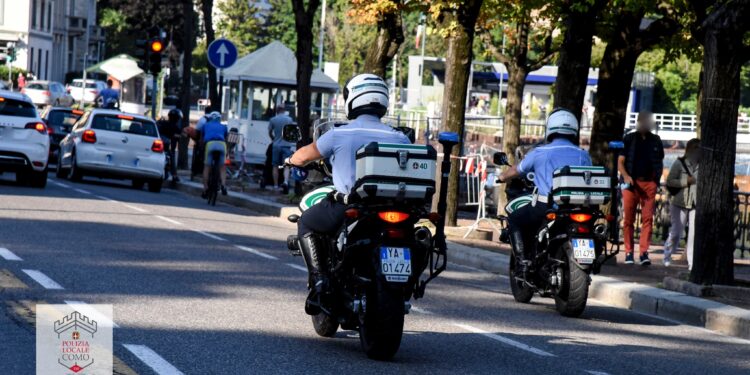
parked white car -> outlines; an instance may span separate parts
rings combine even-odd
[[[73,97],[67,93],[64,87],[61,83],[52,81],[40,81],[32,81],[27,83],[22,92],[31,98],[32,102],[37,106],[42,107],[50,105],[55,106],[71,106],[73,103]]]
[[[148,191],[159,192],[162,186],[165,164],[164,145],[159,136],[155,122],[149,118],[141,115],[129,114],[114,110],[95,109],[84,114],[73,127],[70,133],[60,143],[56,173],[59,178],[69,178],[74,181],[79,181],[85,176],[90,176],[120,179],[132,179],[133,187],[140,189],[148,182]]]
[[[35,107],[30,98],[24,94],[0,90],[0,172],[15,172],[17,182],[22,183],[27,183],[34,187],[42,188],[46,186],[48,157],[50,144],[47,127],[39,116]]]
[[[100,92],[106,88],[106,83],[98,80],[86,80],[85,88],[84,89],[83,79],[75,79],[67,86],[67,90],[73,98],[75,102],[80,102],[83,96],[84,103],[93,103]]]

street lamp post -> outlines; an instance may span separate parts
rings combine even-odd
[[[90,24],[87,16],[86,24],[85,41],[85,45],[84,47],[85,51],[83,61],[83,71],[82,76],[83,80],[81,90],[81,99],[80,108],[84,108],[85,104],[84,102],[85,96],[86,85],[87,73],[86,68],[87,70],[87,65],[89,53],[90,31]]]

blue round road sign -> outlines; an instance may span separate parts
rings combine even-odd
[[[208,62],[216,68],[221,69],[227,68],[233,65],[237,61],[238,53],[236,46],[229,40],[221,38],[213,41],[209,46],[207,52]]]

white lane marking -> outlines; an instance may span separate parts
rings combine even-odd
[[[555,355],[537,348],[535,348],[517,341],[492,333],[486,331],[469,325],[458,323],[454,323],[454,325],[465,330],[482,335],[489,338],[531,353],[543,356],[555,357]]]
[[[144,345],[124,344],[122,345],[158,374],[161,375],[181,375],[183,373],[151,349]]]
[[[190,229],[195,232],[203,235],[207,237],[211,238],[215,240],[221,241],[225,241],[226,242],[227,240],[219,236],[209,233],[200,230],[194,229]]]
[[[0,247],[0,256],[9,261],[22,261],[22,258],[19,257],[8,249],[6,248]]]
[[[412,306],[410,310],[420,314],[428,315],[432,315],[432,312],[430,312],[421,308],[414,306]]]
[[[72,189],[80,193],[85,194],[90,194],[92,193],[88,191],[83,189],[76,188]]]
[[[593,375],[610,375],[609,373],[601,371],[585,370],[586,373]]]
[[[259,256],[267,259],[274,260],[278,260],[277,256],[270,255],[252,248],[247,247],[239,245],[234,245],[235,247],[239,249]]]
[[[126,207],[143,213],[147,213],[148,211],[144,209],[131,205],[125,203],[121,203]]]
[[[65,188],[69,188],[70,186],[66,184],[58,182],[53,180],[49,180],[49,181],[58,186]]]
[[[173,224],[182,226],[184,224],[178,221],[159,215],[154,215],[155,217],[159,219]]]
[[[64,289],[62,286],[38,270],[23,269],[21,270],[25,273],[35,281],[46,289],[57,289],[59,290]]]
[[[92,318],[100,324],[104,324],[106,326],[110,326],[116,328],[121,328],[116,323],[100,312],[85,302],[79,301],[65,300],[64,302],[77,310],[88,317]]]
[[[107,197],[99,195],[95,195],[93,196],[99,199],[111,202],[117,202],[117,201]]]
[[[290,267],[301,271],[306,272],[308,271],[307,268],[296,264],[290,263],[285,264]]]

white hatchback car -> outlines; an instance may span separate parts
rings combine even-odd
[[[70,133],[61,141],[56,173],[58,177],[80,181],[84,175],[120,179],[132,179],[133,187],[140,189],[148,182],[148,191],[157,192],[161,191],[165,164],[164,145],[159,136],[157,126],[153,120],[144,116],[124,113],[115,110],[95,109],[83,114],[73,127]]]
[[[48,157],[50,144],[47,127],[39,116],[33,103],[26,95],[9,91],[0,90],[0,172],[16,172],[16,180],[20,183],[28,183],[32,186],[42,188],[46,186]]]

